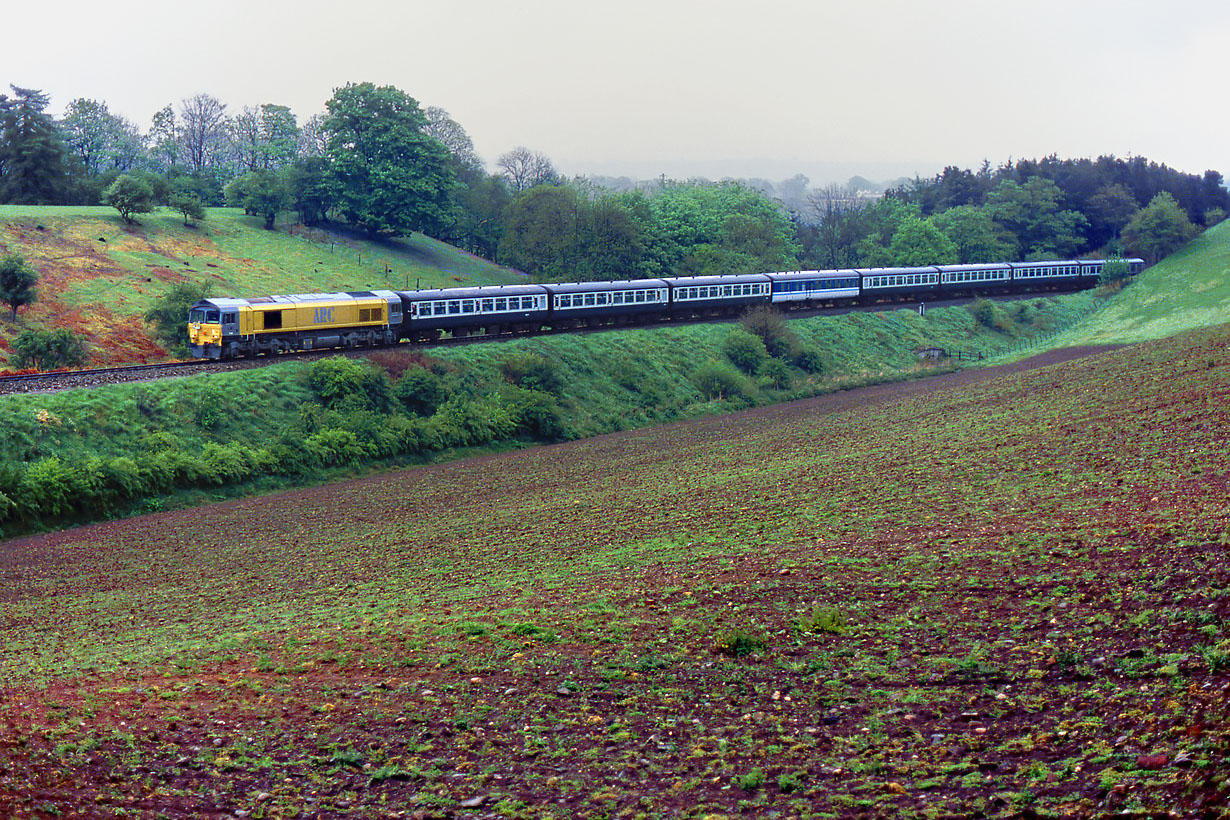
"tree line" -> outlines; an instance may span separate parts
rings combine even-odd
[[[814,191],[802,175],[781,183],[790,196],[770,197],[773,186],[725,182],[658,180],[616,190],[584,178],[564,179],[547,156],[520,146],[500,156],[490,173],[464,128],[439,107],[426,107],[397,87],[352,82],[335,90],[322,112],[301,122],[287,106],[269,103],[231,113],[224,102],[203,93],[156,111],[145,131],[98,100],[72,99],[59,121],[47,114],[50,98],[41,91],[11,86],[12,95],[0,95],[0,204],[112,204],[129,222],[160,205],[180,210],[186,222],[203,218],[205,206],[233,205],[261,218],[272,229],[279,215],[293,210],[304,224],[341,223],[374,236],[421,232],[542,279],[598,279],[747,272],[770,269],[831,268],[999,261],[1128,253],[1155,261],[1230,212],[1230,200],[1219,172],[1189,175],[1141,158],[1019,161],[973,171],[950,166],[934,177],[901,184],[879,198],[865,196],[866,179]]]

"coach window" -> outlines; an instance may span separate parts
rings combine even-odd
[[[596,295],[596,305],[603,306],[607,304],[609,300],[608,295],[609,294],[601,293]]]
[[[468,299],[462,301],[462,313],[475,313],[475,301]]]
[[[450,300],[448,303],[448,311],[449,315],[453,315],[460,314],[461,310],[461,305],[460,300]]]

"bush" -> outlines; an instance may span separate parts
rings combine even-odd
[[[815,348],[803,348],[796,353],[792,360],[795,366],[807,373],[815,375],[823,375],[829,368],[828,357]]]
[[[561,409],[555,397],[539,391],[514,388],[507,396],[512,414],[518,429],[540,440],[557,441],[567,437],[567,431]]]
[[[711,361],[700,366],[692,375],[691,380],[704,397],[711,399],[719,399],[738,398],[746,396],[743,379],[740,374],[729,366],[722,363]]]
[[[977,323],[989,327],[994,323],[994,307],[993,303],[986,299],[978,298],[973,301],[967,308]]]
[[[149,309],[143,315],[144,320],[153,326],[153,336],[170,352],[186,355],[188,351],[187,323],[189,309],[195,303],[210,296],[211,288],[209,283],[180,282],[176,284]]]
[[[773,358],[766,361],[760,369],[761,379],[767,386],[777,389],[789,389],[793,381],[789,366],[780,359]]]
[[[393,393],[386,373],[368,363],[356,361],[338,356],[315,361],[308,369],[307,383],[325,407],[332,409],[343,408],[359,408],[387,412],[392,403]]]
[[[366,453],[355,434],[347,430],[325,429],[311,436],[304,441],[303,446],[319,464],[328,466],[352,463],[362,458]]]
[[[1131,278],[1131,268],[1127,260],[1120,258],[1108,259],[1099,277],[1099,284],[1103,285],[1114,284],[1126,281]]]
[[[750,375],[755,375],[769,356],[764,342],[758,337],[741,328],[735,328],[728,333],[722,344],[722,351],[732,363],[742,371]]]
[[[395,398],[408,410],[424,417],[432,415],[449,397],[449,390],[440,376],[422,367],[416,366],[405,371],[393,390]]]
[[[781,313],[769,305],[759,305],[746,312],[739,322],[745,330],[761,339],[769,355],[779,358],[791,358],[798,349],[799,345],[798,337],[790,328],[787,321]]]
[[[42,371],[62,367],[78,366],[85,363],[88,358],[84,341],[67,329],[60,328],[51,330],[26,330],[20,333],[11,345],[14,353],[13,363],[18,369],[33,366]]]
[[[518,387],[559,395],[565,383],[556,363],[540,355],[526,352],[514,354],[500,364],[501,371],[507,380],[512,384]]]

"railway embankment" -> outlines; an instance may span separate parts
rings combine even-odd
[[[1068,323],[1104,296],[1089,293],[929,309],[922,315],[911,305],[757,325],[699,324],[520,339],[444,349],[402,347],[371,352],[363,361],[337,358],[314,362],[288,362],[242,371],[0,398],[0,449],[11,456],[0,467],[0,529],[7,535],[328,480],[368,470],[451,459],[480,450],[498,450],[571,439],[799,399],[870,384],[917,378],[955,369],[954,361],[919,361],[913,350],[934,345],[995,350]]]

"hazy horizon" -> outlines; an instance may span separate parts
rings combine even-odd
[[[266,102],[290,106],[301,122],[322,111],[333,90],[351,81],[395,85],[426,106],[441,106],[468,131],[486,165],[518,145],[546,154],[565,175],[788,178],[802,172],[817,186],[859,175],[875,180],[933,175],[949,164],[970,168],[1011,158],[1141,156],[1191,174],[1230,166],[1230,109],[1224,107],[1222,50],[1230,38],[1230,4],[1208,0],[1177,0],[1162,10],[1141,0],[1036,0],[1027,7],[959,0],[912,4],[873,0],[858,3],[775,0],[755,6],[730,0],[630,0],[617,6],[546,0],[516,5],[488,0],[459,0],[453,3],[352,1],[344,6],[319,0],[219,0],[200,8],[138,0],[116,0],[108,4],[70,0],[53,8],[23,3],[4,12],[10,36],[0,60],[0,83],[44,90],[57,116],[74,97],[97,98],[147,131],[153,112],[201,92],[216,96],[234,113]]]

